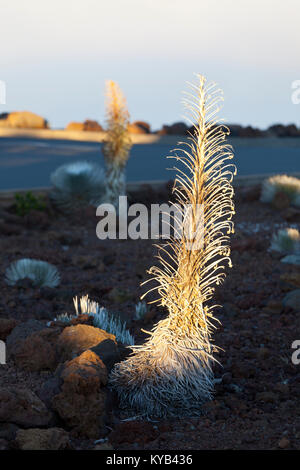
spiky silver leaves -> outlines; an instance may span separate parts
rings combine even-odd
[[[63,165],[59,167],[51,174],[50,178],[54,188],[50,195],[55,204],[63,210],[70,210],[75,209],[89,205],[93,205],[97,206],[102,200],[105,190],[104,171],[98,164],[85,161],[79,161],[77,162]]]
[[[104,307],[100,307],[98,303],[89,299],[88,295],[79,298],[75,297],[73,300],[77,316],[81,313],[86,314],[93,317],[93,325],[106,331],[116,336],[116,339],[121,342],[125,345],[134,345],[134,338],[126,327],[126,322],[122,322],[119,318],[115,316],[110,314]]]
[[[279,252],[283,254],[291,254],[300,253],[300,234],[298,230],[294,228],[283,228],[285,229],[280,229],[277,233],[273,234],[270,248],[271,250]]]
[[[276,175],[270,177],[263,181],[260,200],[266,203],[272,203],[277,193],[282,193],[286,194],[291,204],[300,207],[300,179],[292,176],[284,175]]]
[[[79,298],[77,297],[73,298],[76,315],[69,315],[66,313],[58,315],[55,321],[61,321],[65,323],[70,323],[71,320],[81,314],[86,314],[93,318],[93,326],[94,326],[116,336],[116,339],[125,345],[134,345],[134,339],[130,332],[126,327],[126,322],[123,322],[117,317],[108,312],[107,308],[100,307],[98,303],[89,299],[88,295]]]
[[[31,280],[34,286],[41,287],[49,287],[53,288],[59,285],[60,281],[60,276],[58,271],[56,267],[49,263],[44,261],[32,259],[28,259],[24,258],[14,262],[6,269],[5,279],[8,285],[15,285],[19,281],[26,278]]]

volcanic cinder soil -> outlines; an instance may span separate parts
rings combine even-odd
[[[32,212],[24,217],[15,216],[13,206],[2,208],[0,214],[1,275],[0,280],[0,338],[7,344],[7,365],[0,365],[0,448],[89,449],[300,449],[300,365],[293,364],[291,344],[300,338],[300,303],[295,302],[294,308],[284,306],[283,300],[287,293],[300,288],[300,266],[281,263],[280,257],[268,251],[272,234],[281,226],[300,225],[300,213],[292,208],[274,207],[259,202],[259,187],[236,189],[236,232],[231,242],[233,268],[227,271],[226,281],[216,292],[214,302],[223,306],[215,310],[215,315],[223,324],[216,329],[214,341],[221,349],[215,358],[222,364],[214,367],[216,381],[214,400],[203,406],[203,416],[146,421],[127,410],[120,410],[116,396],[106,387],[107,371],[116,360],[122,360],[126,354],[121,344],[116,344],[114,338],[92,327],[89,317],[81,316],[71,327],[78,344],[68,340],[68,326],[52,320],[60,313],[74,313],[72,297],[86,294],[113,313],[118,313],[127,324],[138,343],[145,340],[141,328],[148,330],[167,313],[162,308],[151,306],[143,320],[134,320],[135,306],[144,290],[139,284],[147,278],[146,270],[154,263],[156,250],[151,240],[99,240],[96,236],[97,220],[94,207],[67,216],[59,213],[49,204],[46,212]],[[12,287],[7,285],[4,279],[5,270],[11,262],[20,258],[42,259],[55,265],[61,273],[61,284],[56,288],[35,289],[27,279]],[[145,186],[140,192],[131,195],[131,202],[167,202],[169,195],[167,189],[158,193]],[[106,349],[98,346],[104,339],[108,345]]]

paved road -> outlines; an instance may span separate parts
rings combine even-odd
[[[103,157],[101,153],[101,144],[97,143],[81,142],[66,140],[56,140],[13,138],[0,138],[0,190],[5,190],[19,188],[28,188],[50,186],[49,176],[51,172],[64,163],[82,160],[95,161],[103,165]],[[300,139],[231,139],[235,149],[235,161],[239,175],[271,173],[300,172]],[[173,162],[164,158],[170,154],[170,144],[156,143],[154,144],[137,144],[133,146],[127,168],[127,181],[156,180],[167,180],[173,177],[174,173],[165,169],[172,166]]]

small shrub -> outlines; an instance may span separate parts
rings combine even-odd
[[[284,229],[280,229],[277,233],[273,235],[270,249],[279,252],[283,254],[291,254],[295,253],[300,252],[300,233],[297,229],[293,228],[286,228]]]
[[[270,203],[274,200],[275,195],[279,192],[285,193],[288,196],[290,203],[300,208],[300,179],[295,177],[284,175],[276,175],[264,180],[262,187],[261,196],[260,200],[263,202]]]
[[[29,191],[24,194],[25,195],[17,193],[16,193],[14,197],[15,199],[16,213],[20,216],[24,216],[30,212],[32,210],[44,211],[46,208],[46,204],[44,198],[40,196],[35,196]]]
[[[60,282],[60,276],[58,271],[56,267],[44,261],[31,259],[22,259],[12,263],[7,269],[6,272],[5,279],[8,285],[15,285],[19,281],[26,278],[31,280],[34,286],[41,287],[56,287]]]
[[[79,161],[77,162],[63,165],[59,167],[51,174],[50,178],[54,188],[51,194],[51,198],[57,206],[64,210],[70,210],[90,205],[98,205],[102,198],[105,190],[104,187],[104,174],[103,170],[99,165],[85,161]]]

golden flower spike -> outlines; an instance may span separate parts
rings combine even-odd
[[[231,266],[229,242],[229,236],[233,231],[232,217],[234,213],[232,180],[235,170],[235,166],[226,162],[233,158],[232,147],[225,142],[229,129],[217,123],[217,115],[220,103],[223,99],[221,90],[217,89],[215,84],[206,85],[204,76],[197,75],[197,84],[189,84],[191,92],[187,93],[184,101],[192,122],[196,122],[193,133],[173,157],[186,168],[184,172],[178,168],[173,190],[179,208],[190,207],[187,230],[186,218],[182,217],[181,236],[170,240],[159,248],[158,258],[161,265],[153,267],[148,271],[157,282],[160,305],[165,306],[170,314],[156,325],[144,345],[132,346],[133,351],[127,360],[115,365],[110,377],[110,383],[117,391],[123,406],[131,407],[147,416],[159,416],[193,414],[199,413],[202,404],[213,396],[213,379],[212,364],[214,360],[213,353],[217,348],[212,343],[211,338],[214,327],[213,306],[208,306],[207,302],[212,298],[215,286],[221,283],[225,277],[224,268],[226,263]],[[190,234],[191,230],[194,234],[192,244]]]

